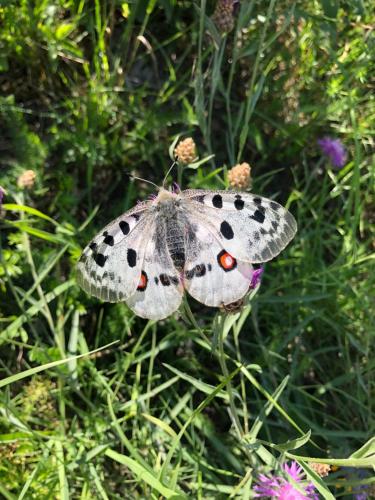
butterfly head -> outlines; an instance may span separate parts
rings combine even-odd
[[[157,196],[154,201],[155,204],[162,203],[162,204],[167,203],[178,198],[178,193],[166,189],[162,187],[161,187]]]

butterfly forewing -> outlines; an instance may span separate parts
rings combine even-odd
[[[206,226],[213,231],[229,253],[240,260],[253,263],[260,263],[268,261],[280,253],[295,235],[297,227],[294,217],[283,207],[272,200],[251,194],[220,191],[187,190],[182,193],[183,197],[190,209],[197,213]]]
[[[125,213],[117,219],[106,226],[90,243],[83,252],[77,266],[77,282],[86,292],[103,300],[114,302],[124,300],[135,292],[139,281],[145,249],[144,242],[145,234],[149,234],[148,229],[152,224],[152,219],[146,209],[147,205],[140,205]]]

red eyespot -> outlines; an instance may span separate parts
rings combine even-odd
[[[225,272],[229,271],[233,269],[237,266],[237,262],[236,259],[227,252],[224,250],[218,254],[217,259],[220,266]]]
[[[139,291],[143,291],[145,290],[147,286],[148,280],[147,274],[143,271],[142,271],[141,275],[137,289]]]

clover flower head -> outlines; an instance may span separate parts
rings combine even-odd
[[[340,169],[345,165],[347,158],[347,154],[344,146],[339,139],[334,139],[329,137],[325,137],[317,141],[323,153],[330,158],[330,160],[333,166]]]
[[[244,162],[245,163],[238,164],[232,167],[228,172],[228,181],[231,187],[237,189],[243,190],[249,187],[251,183],[251,168],[248,163]]]
[[[271,476],[269,477],[261,473],[258,478],[258,483],[254,488],[256,498],[270,498],[280,500],[318,500],[318,497],[315,488],[312,484],[304,485],[303,482],[305,478],[303,470],[294,460],[290,465],[284,463],[283,467],[284,477],[276,476]],[[297,490],[293,484],[288,481],[288,477],[300,486],[300,490]]]
[[[179,142],[174,151],[174,155],[178,162],[186,165],[191,163],[198,158],[197,157],[196,145],[194,141],[191,137],[189,137]]]
[[[0,207],[2,204],[5,193],[5,190],[0,186]]]
[[[17,182],[18,187],[24,189],[24,188],[29,189],[33,187],[35,183],[36,175],[35,171],[31,170],[24,170],[21,175],[18,177]]]

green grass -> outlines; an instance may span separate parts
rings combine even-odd
[[[0,185],[6,190],[0,221],[0,493],[6,499],[251,498],[258,474],[277,470],[283,461],[297,459],[324,498],[352,498],[359,485],[369,498],[374,462],[374,271],[374,98],[370,80],[374,72],[371,2],[242,2],[236,9],[234,30],[224,35],[211,19],[216,2],[161,1],[107,2],[24,0],[0,7],[1,30],[0,35]],[[148,184],[129,180],[127,172],[159,184],[170,167],[168,150],[177,136],[194,138],[201,158],[216,155],[198,166],[173,171],[168,180],[180,180],[184,188],[226,188],[226,170],[244,160],[252,165],[253,191],[288,205],[300,227],[294,240],[279,257],[267,265],[261,287],[239,314],[226,315],[192,301],[180,313],[158,323],[134,317],[125,304],[106,304],[85,295],[76,285],[74,267],[83,247],[104,225],[153,191]],[[345,168],[334,171],[316,144],[322,136],[338,137],[349,152]],[[27,168],[36,171],[36,181],[31,189],[21,189],[16,181]],[[312,460],[338,467],[322,480],[308,466]]]

